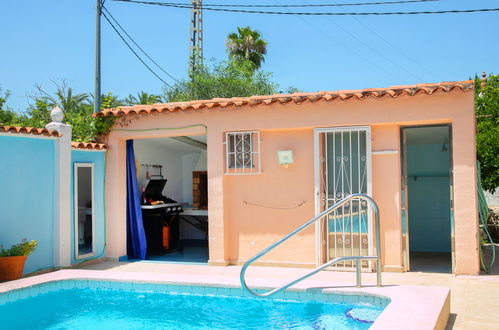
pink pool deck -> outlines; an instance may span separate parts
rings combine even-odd
[[[370,329],[444,329],[450,313],[450,288],[397,285],[388,285],[381,287],[373,286],[371,278],[367,279],[365,287],[357,288],[350,282],[324,280],[324,276],[317,278],[310,278],[294,286],[290,290],[294,290],[299,292],[307,290],[321,290],[325,293],[337,293],[345,296],[363,293],[370,296],[387,298],[391,301]],[[146,271],[122,271],[110,269],[106,270],[73,269],[63,270],[0,284],[0,294],[13,290],[53,281],[70,280],[85,280],[124,281],[138,283],[156,283],[182,285],[228,287],[237,290],[241,288],[238,275],[240,267],[218,267],[174,265],[167,265],[169,272],[161,271],[156,272],[147,271],[148,265],[142,264]],[[248,272],[247,283],[253,288],[273,288],[282,284],[292,276],[298,276],[307,271],[302,269],[288,269],[265,267],[256,267]],[[35,286],[31,289],[35,295],[39,289]],[[135,263],[140,269],[141,263]]]

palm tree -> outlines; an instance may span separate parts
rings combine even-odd
[[[56,94],[57,102],[60,106],[66,113],[79,111],[84,102],[88,100],[89,96],[85,93],[81,93],[73,94],[73,91],[71,87],[66,88],[58,88]]]
[[[161,97],[157,95],[148,93],[143,91],[139,92],[141,93],[137,93],[137,97],[130,94],[125,100],[125,103],[130,105],[134,105],[138,104],[143,105],[159,103],[161,102]]]
[[[51,95],[42,88],[42,86],[35,86],[38,90],[38,94],[32,97],[35,101],[39,100],[47,104],[51,108],[55,106],[59,106],[66,113],[77,112],[81,111],[81,107],[89,100],[89,95],[86,93],[74,93],[72,88],[67,86],[65,82],[60,85],[56,84],[57,88],[55,95]]]
[[[249,27],[237,27],[237,33],[231,33],[227,36],[226,43],[227,51],[231,59],[242,60],[240,59],[248,60],[254,63],[256,69],[258,69],[264,61],[264,56],[267,52],[266,48],[267,46],[267,42],[261,38],[261,34],[257,31],[253,30]]]

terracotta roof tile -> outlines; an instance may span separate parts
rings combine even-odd
[[[282,104],[294,103],[299,104],[306,102],[311,102],[332,101],[337,99],[346,101],[353,99],[362,100],[368,98],[376,98],[380,99],[387,96],[394,98],[405,95],[412,96],[420,94],[432,95],[439,92],[448,93],[455,90],[467,92],[473,89],[474,85],[473,80],[463,81],[421,84],[412,85],[394,86],[383,88],[375,88],[356,90],[324,91],[313,93],[302,93],[284,94],[244,97],[222,98],[216,98],[209,100],[198,100],[187,102],[176,102],[161,104],[125,106],[112,109],[106,109],[93,116],[102,116],[111,115],[120,116],[132,114],[143,114],[195,110],[206,108],[226,108],[232,106],[238,107],[247,106],[252,107],[277,103]]]
[[[41,135],[46,136],[61,137],[62,135],[58,132],[54,130],[49,130],[45,128],[22,127],[18,126],[4,126],[0,125],[0,133],[5,132],[11,133],[22,134]]]
[[[72,142],[71,144],[72,148],[77,149],[81,149],[100,150],[107,149],[107,145],[105,144],[98,143],[82,142]]]

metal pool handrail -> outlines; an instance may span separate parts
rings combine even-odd
[[[335,264],[341,261],[356,260],[356,283],[357,287],[361,287],[361,274],[359,264],[359,260],[376,260],[377,286],[381,286],[380,244],[379,208],[374,200],[369,196],[365,194],[353,194],[338,202],[315,217],[311,219],[285,236],[245,262],[241,270],[240,277],[240,281],[244,290],[253,295],[259,297],[268,297],[286,289],[291,286],[317,273],[322,270]],[[329,214],[353,199],[361,199],[367,201],[373,210],[375,217],[374,222],[376,246],[376,256],[348,256],[336,258],[318,267],[312,271],[282,286],[261,294],[257,293],[250,289],[246,283],[245,274],[248,267],[254,262],[290,238],[294,236],[318,220]]]

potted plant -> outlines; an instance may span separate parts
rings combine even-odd
[[[14,245],[9,249],[5,249],[0,245],[0,281],[15,280],[21,278],[23,271],[25,262],[28,255],[29,255],[36,249],[37,243],[35,240],[29,241],[27,239],[23,239],[20,243]]]

